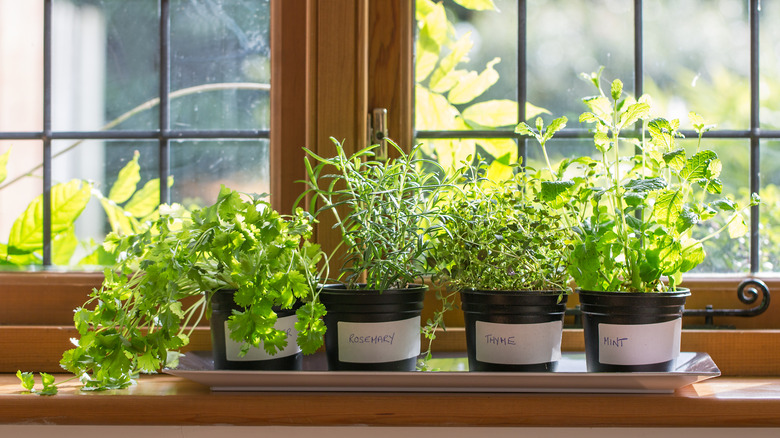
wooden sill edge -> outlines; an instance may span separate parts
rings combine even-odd
[[[775,347],[780,344],[780,330],[683,330],[681,347],[682,351],[707,352],[725,376],[780,376],[780,349]],[[20,369],[28,371],[61,372],[59,361],[64,351],[73,347],[69,339],[78,337],[77,331],[71,326],[16,326],[0,326],[0,345],[4,345],[4,353],[0,358],[0,373],[13,373]],[[432,351],[451,352],[465,352],[465,330],[459,327],[437,332]],[[194,331],[189,344],[183,351],[208,351],[211,347],[209,327],[198,327]],[[581,329],[564,329],[562,343],[562,351],[584,351],[584,341]],[[422,339],[424,349],[428,340]]]

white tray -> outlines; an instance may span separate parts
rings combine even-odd
[[[166,373],[194,381],[210,387],[212,391],[316,391],[399,392],[566,392],[589,393],[670,393],[679,388],[720,375],[720,371],[707,353],[684,352],[678,357],[676,369],[670,372],[592,373],[586,371],[585,358],[583,353],[564,353],[555,372],[468,372],[465,358],[440,359],[433,365],[446,370],[431,372],[368,372],[307,370],[303,371],[250,371],[214,370],[210,355],[202,352],[195,352],[184,355],[177,369],[165,369]]]

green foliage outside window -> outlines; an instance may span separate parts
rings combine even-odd
[[[503,60],[486,53],[478,53],[473,41],[504,41],[483,34],[493,32],[493,27],[482,27],[483,35],[465,34],[458,36],[456,29],[479,27],[481,21],[506,24],[506,20],[478,17],[482,14],[511,13],[511,4],[498,1],[416,0],[417,31],[415,77],[416,118],[414,127],[419,131],[463,131],[466,136],[473,130],[507,129],[513,127],[519,111],[514,100],[494,98],[508,92],[497,70]],[[665,112],[682,104],[701,113],[708,119],[721,121],[720,129],[739,129],[750,125],[749,98],[746,94],[747,78],[737,65],[719,65],[717,54],[711,52],[712,39],[690,37],[678,49],[682,55],[670,53],[668,59],[646,59],[645,90]],[[423,139],[423,150],[444,167],[456,167],[469,156],[482,155],[491,163],[486,177],[495,180],[505,179],[518,161],[517,144],[512,138],[494,139]],[[772,206],[780,205],[780,189],[777,178],[777,142],[761,141],[761,179],[760,195],[763,201],[759,219],[761,270],[771,272],[780,269],[780,215]],[[705,139],[705,148],[716,149],[723,162],[724,190],[739,195],[737,201],[741,206],[750,203],[748,141],[741,139]],[[725,233],[704,243],[709,256],[693,273],[748,273],[749,236],[732,239]],[[544,88],[544,102],[555,106],[555,112],[578,114],[587,108],[570,97],[580,85],[559,82],[562,75],[574,78],[584,70],[574,70],[574,60],[563,59],[541,82],[539,66],[533,66],[534,84]],[[536,1],[528,3],[528,19],[553,16],[576,27],[609,7],[597,2]],[[761,126],[775,127],[777,116],[766,96],[780,86],[767,59],[773,58],[764,54],[762,62],[761,91]],[[539,38],[549,38],[551,43],[559,43],[539,22],[529,23],[529,32],[544,31],[539,35],[529,35],[529,66],[537,56],[554,56],[539,46]],[[656,53],[659,44],[652,40],[675,38],[686,33],[681,29],[673,35],[657,35],[654,30],[658,24],[657,10],[647,14],[646,57]],[[550,147],[552,167],[556,168],[574,150],[574,155],[580,155],[578,140],[556,140]],[[623,47],[612,47],[614,40],[595,41],[582,37],[585,44],[603,43],[601,47],[590,47],[591,52],[581,54],[579,62],[586,58],[598,62],[604,54],[621,56]],[[720,16],[722,12],[705,5],[698,5],[699,21],[736,20],[741,24],[745,18]],[[529,104],[525,107],[527,120],[534,120],[539,114],[550,122],[552,118],[549,110]],[[547,163],[530,148],[527,165],[543,169]],[[487,60],[482,71],[469,71],[470,58]],[[612,66],[618,71],[606,70],[613,76],[626,73],[621,59],[613,59]],[[656,5],[660,10],[689,7],[691,2]],[[629,16],[616,10],[604,23],[614,23]],[[685,139],[680,142],[686,149],[695,148],[696,139]],[[745,35],[736,27],[729,30],[739,40]],[[713,232],[724,225],[715,219],[709,226]],[[762,21],[772,20],[772,11],[762,11]],[[498,52],[499,48],[483,45],[481,52]],[[701,63],[705,74],[692,70],[697,62]],[[540,90],[528,89],[529,96],[540,96]],[[695,54],[695,61],[688,59]],[[496,28],[496,32],[508,30]]]
[[[159,179],[152,179],[139,188],[140,177],[139,154],[137,151],[130,162],[120,171],[117,179],[106,196],[89,181],[75,179],[54,185],[51,190],[52,261],[58,265],[111,265],[116,257],[96,242],[79,242],[75,232],[75,223],[92,198],[98,199],[105,212],[112,232],[122,235],[138,233],[148,227],[147,223],[159,217],[159,202],[160,184]],[[0,243],[0,266],[25,266],[41,264],[43,248],[43,196],[39,195],[28,205],[26,209],[14,222],[6,243]],[[11,148],[0,157],[0,184],[7,177],[7,166],[11,153]],[[72,260],[79,244],[85,245],[90,253],[79,260]]]

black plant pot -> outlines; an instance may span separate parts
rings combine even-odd
[[[327,311],[324,321],[326,325],[325,343],[328,369],[334,371],[415,371],[417,358],[420,353],[420,316],[427,286],[411,285],[405,289],[394,289],[382,291],[365,289],[349,290],[343,285],[325,285],[320,293],[320,299]]]
[[[215,369],[228,370],[302,370],[302,354],[296,340],[297,334],[293,326],[296,319],[295,312],[299,304],[292,309],[273,308],[277,315],[276,329],[286,330],[288,334],[287,347],[273,355],[269,355],[261,348],[253,348],[243,357],[237,357],[241,344],[230,339],[226,323],[233,310],[241,310],[240,306],[235,304],[233,297],[235,291],[231,290],[216,291],[211,298],[211,316],[210,320],[212,348]]]
[[[563,321],[565,314],[567,295],[558,291],[492,291],[466,290],[461,292],[461,305],[464,315],[469,371],[554,371],[561,354],[561,344]]]
[[[589,372],[661,372],[672,371],[675,367],[675,360],[680,351],[680,332],[685,301],[690,294],[689,290],[680,288],[675,292],[651,293],[602,292],[578,290],[582,313],[585,342],[587,368]]]

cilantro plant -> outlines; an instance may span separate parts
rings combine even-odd
[[[431,272],[425,258],[430,242],[429,237],[437,223],[436,197],[442,183],[438,173],[422,171],[424,166],[439,166],[435,163],[420,157],[416,147],[408,154],[390,140],[389,143],[398,157],[381,161],[374,159],[374,146],[367,147],[350,156],[346,155],[342,146],[337,140],[332,139],[338,153],[332,158],[323,158],[308,150],[305,162],[309,177],[307,191],[301,196],[311,195],[310,211],[331,212],[335,219],[335,227],[341,231],[342,238],[339,245],[344,253],[344,263],[341,269],[341,278],[349,289],[357,289],[361,283],[365,283],[365,288],[383,291],[392,288],[404,288]],[[313,166],[309,158],[317,162]],[[317,209],[317,202],[322,206]]]
[[[277,316],[272,307],[291,308],[297,299],[305,303],[297,311],[298,342],[304,354],[311,354],[322,345],[325,326],[321,319],[326,310],[317,298],[318,264],[322,257],[319,247],[309,242],[311,216],[301,211],[290,217],[280,215],[259,195],[244,196],[223,186],[216,204],[193,212],[190,218],[164,214],[143,232],[126,236],[110,235],[105,244],[120,255],[118,263],[105,270],[105,281],[100,289],[93,290],[88,301],[74,312],[74,321],[80,337],[74,341],[76,347],[63,353],[61,365],[81,379],[85,389],[109,389],[127,387],[139,372],[155,372],[164,366],[174,366],[181,348],[188,344],[192,331],[205,313],[211,293],[218,290],[235,289],[235,302],[243,309],[234,313],[228,322],[231,338],[243,344],[243,354],[252,346],[261,347],[272,354],[287,346],[286,333],[273,328]],[[19,373],[25,387],[29,385],[29,375]]]
[[[653,116],[650,97],[644,95],[638,100],[624,94],[621,80],[612,81],[608,95],[602,90],[600,72],[585,76],[598,89],[598,95],[584,99],[588,110],[580,116],[580,121],[593,125],[595,157],[586,156],[563,160],[555,171],[547,159],[549,180],[543,182],[549,197],[558,200],[576,234],[569,271],[578,287],[585,290],[604,291],[657,292],[675,289],[682,280],[682,275],[704,261],[705,253],[701,243],[725,231],[733,238],[748,231],[744,219],[745,210],[759,201],[755,193],[748,205],[739,205],[722,193],[723,184],[719,178],[722,165],[716,152],[702,148],[703,133],[712,128],[693,112],[689,116],[698,135],[696,150],[688,150],[678,145],[677,140],[683,137],[679,131],[680,121]],[[536,137],[546,158],[546,142],[566,121],[561,118],[544,131],[540,120],[535,130],[522,122],[517,128],[517,132]],[[725,225],[704,235],[700,235],[701,226],[719,215],[726,215]],[[637,124],[641,124],[627,137],[624,133]]]

